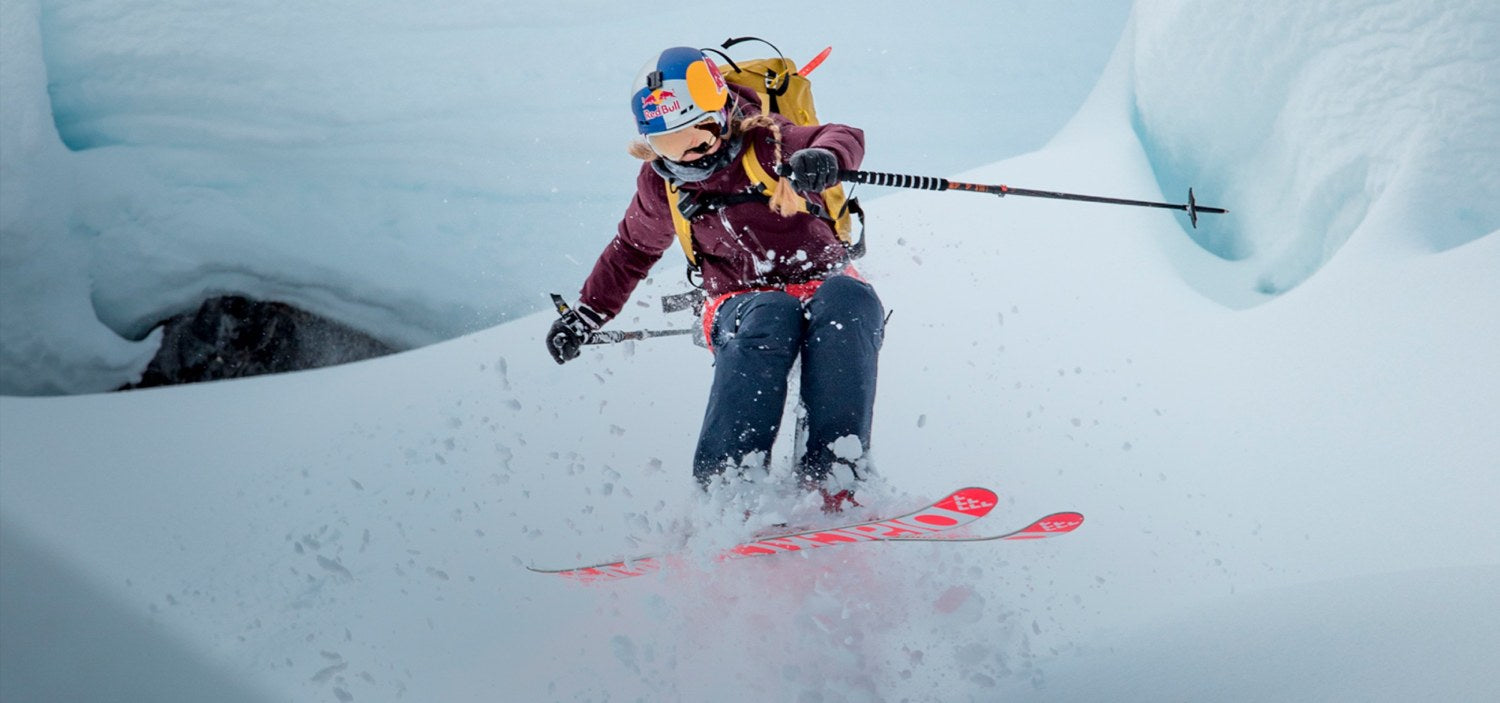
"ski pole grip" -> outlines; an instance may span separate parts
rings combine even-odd
[[[903,174],[898,174],[852,170],[840,170],[840,180],[878,186],[942,191],[949,189],[949,183],[947,179]]]

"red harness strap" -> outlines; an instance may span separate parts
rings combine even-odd
[[[778,287],[774,286],[760,287],[729,292],[713,298],[706,303],[703,312],[703,332],[706,345],[709,350],[713,351],[712,331],[717,311],[724,302],[735,296],[752,292],[782,291],[805,303],[813,296],[826,279],[817,279],[805,282],[789,284]],[[839,275],[846,275],[862,282],[866,281],[852,265],[847,265]]]

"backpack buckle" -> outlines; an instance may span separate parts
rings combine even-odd
[[[712,209],[711,203],[705,202],[700,198],[702,192],[688,191],[679,191],[685,194],[678,199],[677,208],[684,218],[690,222],[703,213]]]

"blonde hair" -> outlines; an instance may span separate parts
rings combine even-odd
[[[774,148],[772,163],[780,165],[783,161],[781,126],[772,116],[765,114],[758,114],[732,121],[730,135],[742,135],[749,130],[760,127],[771,132]],[[771,175],[777,179],[777,185],[769,203],[771,210],[784,217],[807,211],[805,201],[790,184],[773,172]],[[644,138],[636,138],[629,143],[627,150],[630,155],[643,161],[652,161],[660,157]]]

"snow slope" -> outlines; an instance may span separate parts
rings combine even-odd
[[[1486,700],[1500,697],[1496,668],[1500,566],[1496,418],[1500,416],[1499,238],[1488,234],[1449,247],[1410,247],[1443,235],[1415,229],[1400,202],[1369,210],[1328,262],[1298,287],[1244,310],[1200,291],[1225,262],[1195,245],[1171,213],[1016,198],[906,192],[872,199],[872,253],[861,265],[894,313],[882,361],[875,454],[886,484],[871,491],[895,507],[968,483],[996,487],[1005,504],[985,520],[996,531],[1062,508],[1089,516],[1079,533],[1048,542],[994,545],[863,545],[712,568],[703,565],[599,589],[567,585],[522,569],[652,550],[692,527],[691,550],[702,553],[733,533],[694,492],[686,469],[708,379],[710,357],[680,340],[599,348],[560,368],[540,348],[546,313],[396,356],[311,373],[71,399],[0,397],[0,586],[0,698],[73,700],[933,700]],[[1088,103],[1044,149],[960,174],[964,180],[1158,199],[1161,174],[1140,139],[1134,33],[1173,10],[1142,5]],[[675,288],[672,261],[620,327],[683,325],[656,312],[652,296]],[[1249,19],[1219,43],[1261,50]],[[1487,5],[1455,3],[1455,20],[1485,18]],[[1243,112],[1228,98],[1213,105],[1224,115]],[[1241,209],[1204,188],[1202,200]]]

